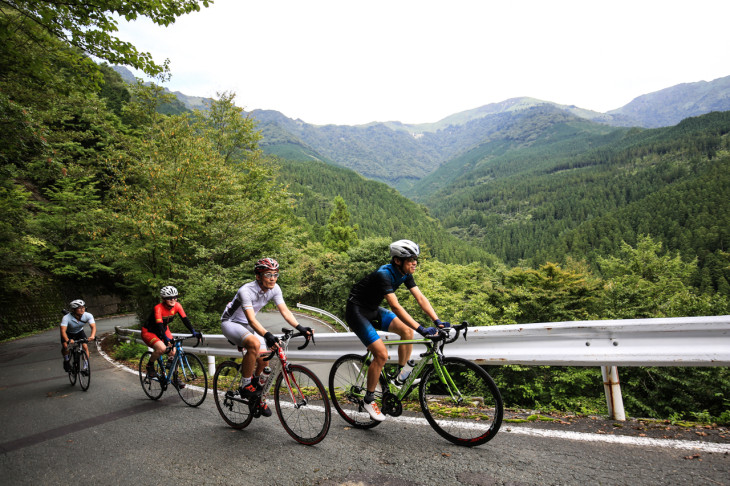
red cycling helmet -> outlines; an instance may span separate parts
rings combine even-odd
[[[279,267],[278,263],[275,259],[271,258],[265,258],[256,262],[254,269],[255,273],[258,274],[263,273],[269,271],[278,271]]]

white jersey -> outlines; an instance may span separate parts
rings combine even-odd
[[[238,291],[232,301],[228,303],[221,317],[221,322],[229,321],[241,324],[249,324],[244,312],[245,309],[252,309],[256,315],[268,302],[273,301],[277,306],[284,303],[283,294],[278,284],[275,284],[273,289],[269,290],[263,290],[257,281],[253,281],[242,286]]]
[[[61,323],[61,327],[67,327],[67,334],[75,334],[83,330],[85,324],[94,324],[95,322],[93,315],[87,312],[84,312],[80,319],[77,319],[73,313],[69,313],[64,316]]]

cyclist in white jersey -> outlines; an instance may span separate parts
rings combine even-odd
[[[244,352],[241,372],[243,377],[241,391],[242,397],[255,398],[261,391],[258,386],[258,377],[265,367],[265,363],[259,353],[262,344],[272,349],[278,344],[278,338],[264,328],[255,316],[268,302],[273,301],[286,322],[299,331],[311,335],[313,329],[300,325],[287,306],[277,281],[279,274],[279,263],[271,258],[263,258],[254,265],[255,280],[244,285],[239,289],[234,298],[226,307],[221,317],[222,334],[232,343]],[[271,411],[263,404],[263,416],[271,416]],[[263,344],[260,336],[263,336]]]
[[[60,332],[62,348],[62,354],[64,358],[63,365],[64,371],[68,372],[70,368],[70,359],[68,346],[75,340],[86,338],[84,330],[85,324],[89,324],[91,331],[91,335],[88,339],[92,342],[95,338],[96,330],[95,321],[93,315],[85,311],[86,309],[84,300],[77,299],[70,303],[71,312],[65,315],[62,320],[60,326]],[[82,344],[85,354],[89,357],[88,347],[87,344]]]

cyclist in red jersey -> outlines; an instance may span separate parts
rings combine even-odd
[[[202,334],[195,331],[189,319],[186,315],[182,306],[178,301],[178,292],[176,288],[172,286],[165,286],[160,290],[161,303],[156,305],[147,321],[143,326],[141,332],[141,336],[146,345],[150,347],[153,351],[148,363],[147,374],[151,377],[155,377],[156,373],[154,369],[151,365],[167,350],[169,344],[173,337],[168,325],[174,319],[176,315],[179,315],[184,324],[196,338],[202,339]],[[170,351],[170,357],[174,356],[175,352],[174,346]]]

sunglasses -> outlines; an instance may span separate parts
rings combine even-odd
[[[271,279],[273,278],[277,278],[279,277],[279,273],[266,273],[262,274],[263,277]]]

